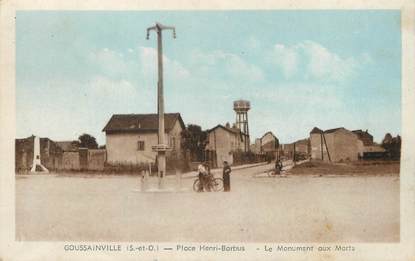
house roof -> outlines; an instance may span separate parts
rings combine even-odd
[[[322,133],[323,131],[320,129],[316,127],[315,127],[311,130],[310,134],[318,133]]]
[[[332,133],[337,131],[341,129],[344,129],[344,127],[338,127],[340,128],[336,128],[325,130],[324,133]]]
[[[367,131],[369,130],[364,131],[360,129],[358,130],[353,130],[352,132],[362,136],[368,136],[372,137],[372,135]]]
[[[102,131],[107,132],[152,132],[158,130],[158,114],[114,114],[106,125]],[[177,120],[178,120],[182,128],[184,129],[185,125],[181,117],[180,113],[164,113],[165,125],[165,131],[168,132],[172,130]]]
[[[218,125],[208,130],[207,131],[207,132],[211,132],[217,129],[217,128],[221,128],[225,130],[234,134],[239,134],[240,130],[239,132],[239,129],[235,128],[229,128],[224,126],[220,124],[218,124]]]
[[[311,130],[310,134],[319,133],[332,133],[337,131],[341,129],[344,129],[344,127],[342,127],[330,129],[324,131],[316,127],[315,127]]]
[[[276,140],[278,138],[270,131],[266,132],[260,139],[263,139],[267,134],[271,134]]]
[[[305,138],[307,139],[301,139],[296,141],[295,143],[298,144],[303,144],[307,145],[309,143],[309,139]]]
[[[219,124],[211,129],[207,130],[207,132],[209,132],[213,131],[218,128],[222,128],[228,131],[233,133],[247,136],[250,136],[244,133],[239,129],[234,127],[229,128],[220,124]]]
[[[242,136],[250,136],[240,131],[240,129],[236,128],[229,128],[224,126],[220,124],[218,124],[218,125],[206,131],[209,133],[217,129],[217,128],[221,128],[224,129],[224,130],[236,135],[240,135],[241,140],[243,139]]]
[[[364,131],[360,129],[358,130],[353,130],[352,132],[356,134],[361,141],[362,141],[365,146],[368,146],[373,145],[373,137],[369,132],[368,134],[368,130]]]

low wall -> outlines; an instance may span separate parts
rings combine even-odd
[[[62,170],[80,170],[80,166],[79,153],[78,151],[66,151],[63,153],[62,160],[62,164],[59,169]]]
[[[81,149],[77,151],[64,151],[62,158],[62,164],[60,165],[59,170],[86,171],[100,171],[104,170],[104,166],[106,161],[106,149]]]
[[[92,149],[88,150],[88,164],[87,169],[90,170],[104,170],[104,166],[106,161],[106,150],[102,149]]]

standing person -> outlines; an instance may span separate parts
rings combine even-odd
[[[282,169],[283,165],[282,167],[282,163],[278,158],[275,163],[275,173],[277,174],[281,174]]]
[[[206,173],[206,169],[203,164],[199,164],[198,168],[198,172],[199,184],[198,192],[202,192],[204,187],[204,185],[205,181],[204,183]]]
[[[231,168],[226,160],[225,162],[224,160],[223,175],[224,191],[227,192],[231,191],[230,190],[230,178]]]

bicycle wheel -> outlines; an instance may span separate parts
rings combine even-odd
[[[267,175],[270,177],[275,177],[275,170],[271,170],[267,172]]]
[[[200,180],[198,179],[196,179],[193,184],[193,189],[195,192],[199,192],[203,190],[203,188],[200,188]]]
[[[214,191],[219,191],[223,190],[223,179],[221,178],[214,178],[211,182],[211,186]]]

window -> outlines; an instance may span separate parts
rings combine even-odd
[[[174,137],[170,137],[170,146],[174,151],[176,147],[176,138]]]
[[[137,145],[137,150],[142,151],[144,151],[145,147],[145,145],[144,141],[138,141],[137,143],[138,147]]]

